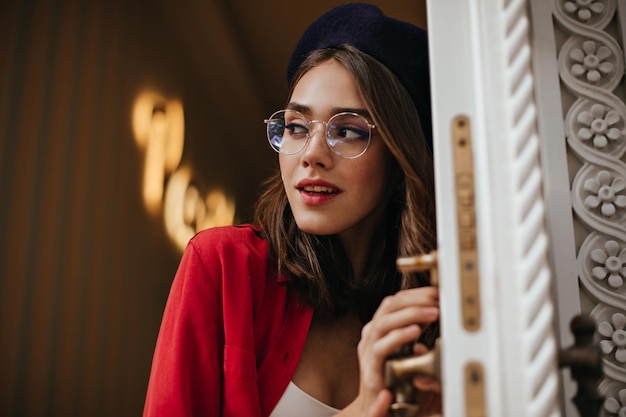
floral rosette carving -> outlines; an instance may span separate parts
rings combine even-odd
[[[605,166],[586,164],[579,170],[572,185],[572,204],[580,219],[593,229],[612,235],[626,236],[626,180],[624,176],[626,172],[620,164],[607,162]]]
[[[600,153],[619,160],[626,151],[626,107],[621,103],[611,100],[611,106],[589,99],[579,99],[570,109],[566,118],[566,126],[570,143],[577,148],[579,154],[584,153],[579,150],[586,147],[590,152]]]
[[[626,310],[600,304],[591,311],[590,315],[595,321],[597,326],[596,333],[596,341],[600,348],[602,356],[604,372],[607,377],[615,381],[623,383],[626,382],[626,375],[623,371],[623,367],[626,366]],[[619,392],[616,392],[617,396],[616,400],[621,403]],[[616,409],[615,401],[611,401],[612,404],[611,409]],[[621,408],[617,406],[617,411]]]
[[[609,22],[615,11],[616,5],[614,0],[557,0],[556,3],[557,12],[564,18],[576,23],[594,27],[605,27]]]
[[[585,86],[593,86],[610,91],[614,90],[620,82],[623,72],[624,64],[620,60],[622,55],[616,41],[607,35],[602,35],[595,39],[586,39],[578,36],[570,37],[564,44],[559,54],[559,61],[561,69],[561,75],[567,74],[569,78],[565,83],[571,88],[576,90]]]
[[[579,275],[583,286],[598,300],[616,305],[626,306],[626,242],[602,233],[592,232],[585,240],[580,249],[578,258],[580,267]]]
[[[609,170],[600,170],[595,177],[587,179],[584,183],[584,189],[587,193],[583,203],[588,209],[600,211],[601,215],[607,218],[612,218],[618,210],[623,210],[626,206],[626,197],[623,193],[626,187],[626,180],[623,176],[613,175]]]
[[[626,364],[626,315],[620,312],[617,312],[612,314],[609,320],[603,321],[598,324],[597,332],[601,338],[599,344],[602,351],[605,356],[610,358],[620,364]]]
[[[626,277],[626,248],[618,242],[612,239],[606,241],[603,247],[594,249],[591,253],[591,259],[597,264],[592,269],[592,274],[595,279],[602,281],[606,280],[608,287],[617,290],[621,288],[624,284],[624,280]]]
[[[598,390],[602,392],[605,399],[602,410],[601,416],[610,417],[621,417],[626,416],[626,389],[623,384],[604,380],[600,385]]]
[[[585,89],[589,86],[599,88],[611,92],[619,85],[624,72],[624,65],[622,49],[617,41],[602,29],[609,25],[616,11],[616,0],[556,0],[555,16],[561,25],[572,34],[563,44],[558,53],[559,72],[566,86],[578,96],[586,96],[590,93]]]
[[[571,50],[569,55],[571,67],[571,73],[577,78],[585,80],[589,83],[595,84],[600,82],[603,77],[608,77],[614,72],[615,66],[615,56],[608,47],[603,45],[598,46],[598,43],[592,40],[587,40],[582,42],[581,47],[576,47]]]

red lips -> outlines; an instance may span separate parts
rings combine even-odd
[[[321,180],[306,179],[299,182],[296,187],[300,193],[301,198],[304,204],[314,206],[324,204],[330,201],[340,194],[341,190],[335,185],[329,182]]]

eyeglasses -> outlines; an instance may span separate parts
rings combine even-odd
[[[267,137],[272,148],[279,153],[287,155],[293,155],[304,149],[312,135],[311,124],[320,123],[325,126],[325,138],[328,145],[336,154],[344,158],[351,159],[357,158],[364,154],[368,147],[371,139],[371,130],[376,126],[371,124],[361,115],[351,112],[342,112],[334,115],[326,122],[318,120],[309,120],[300,112],[293,110],[279,110],[271,115],[269,119],[264,120],[267,126]]]

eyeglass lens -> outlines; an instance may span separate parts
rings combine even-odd
[[[277,152],[285,154],[294,154],[304,149],[310,136],[313,123],[320,123],[325,125],[325,137],[328,144],[335,153],[346,158],[355,158],[364,153],[369,144],[371,134],[369,122],[361,115],[354,113],[339,113],[330,118],[328,122],[316,121],[311,122],[302,114],[293,110],[282,110],[273,114],[267,121],[267,133],[270,144]]]

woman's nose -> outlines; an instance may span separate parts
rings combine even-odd
[[[315,123],[311,128],[309,132],[309,139],[306,145],[301,158],[302,163],[304,166],[315,165],[328,168],[332,166],[333,153],[326,141],[326,132],[325,125],[321,123]]]

